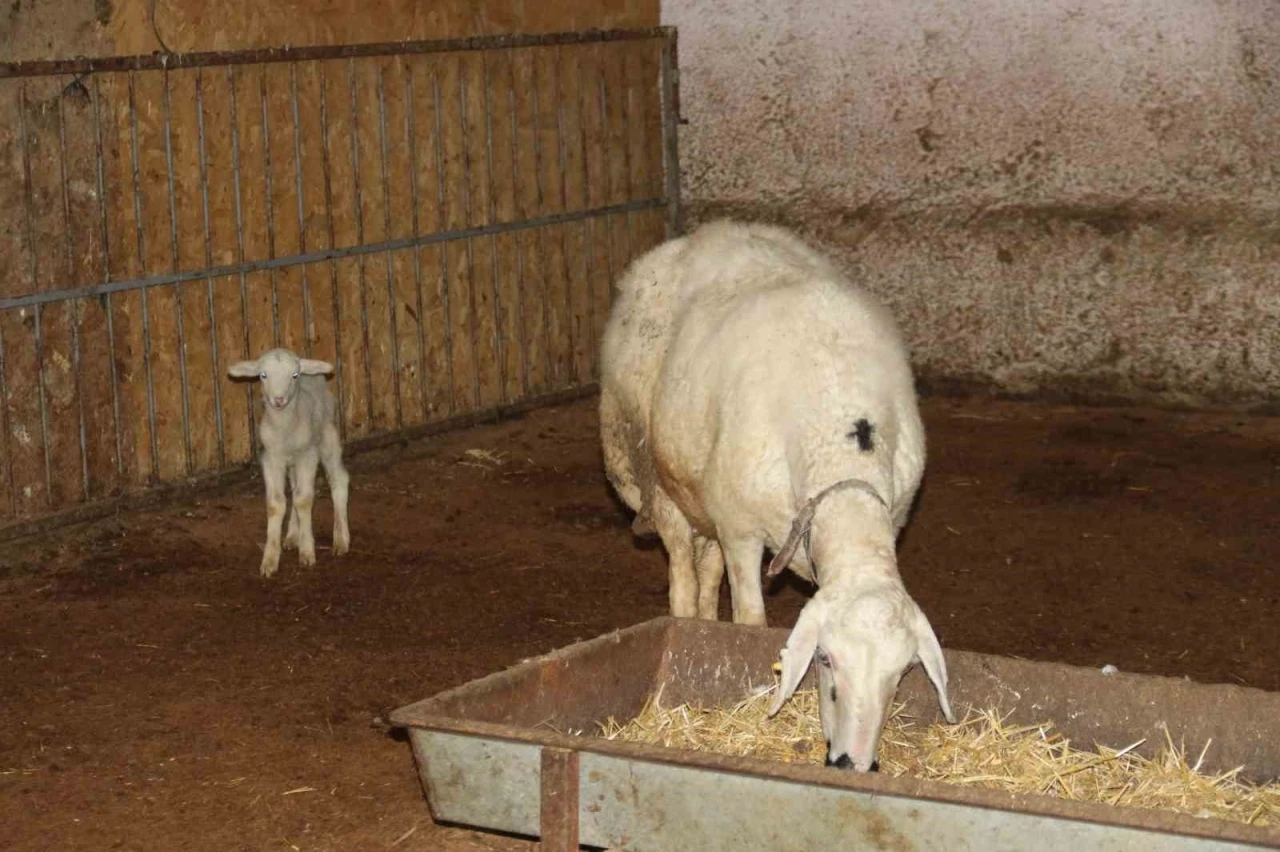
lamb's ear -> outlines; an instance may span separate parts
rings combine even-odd
[[[917,605],[913,619],[912,627],[917,643],[917,659],[922,663],[928,676],[935,688],[942,712],[948,723],[955,724],[955,718],[949,703],[948,691],[948,677],[945,660],[939,643],[926,616]]]
[[[328,375],[334,373],[334,368],[330,363],[318,360],[304,358],[299,360],[300,366],[300,373],[308,375]]]
[[[826,602],[813,598],[805,605],[781,653],[782,669],[781,679],[769,712],[770,717],[774,716],[795,691],[810,665],[818,643],[819,632],[826,615]]]
[[[228,368],[228,376],[235,378],[257,378],[260,373],[259,360],[253,360],[251,361],[242,361],[231,364]]]

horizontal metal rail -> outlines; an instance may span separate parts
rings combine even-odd
[[[312,251],[306,253],[178,272],[88,286],[80,289],[59,290],[0,299],[0,310],[22,307],[143,289],[191,281],[223,277],[385,252],[576,222],[667,206],[667,198],[654,198],[585,210],[568,212],[520,221],[431,233],[339,248]]]
[[[99,72],[116,72],[189,68],[336,59],[577,45],[668,38],[674,31],[673,27],[660,26],[651,28],[595,30],[541,34],[495,35],[454,39],[252,49],[247,50],[180,53],[155,53],[142,55],[56,60],[39,60],[0,63],[0,79],[64,74],[83,75]]]

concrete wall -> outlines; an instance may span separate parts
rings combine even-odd
[[[680,27],[683,183],[690,224],[725,213],[788,223],[824,245],[893,307],[908,334],[923,382],[1027,393],[1212,405],[1257,405],[1280,400],[1280,7],[1274,0],[964,0],[665,0],[662,21]]]

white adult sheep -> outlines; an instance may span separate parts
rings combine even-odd
[[[348,551],[350,538],[347,515],[349,476],[342,463],[342,446],[336,423],[336,401],[327,387],[325,376],[334,372],[328,362],[302,358],[286,348],[268,350],[256,360],[233,363],[227,371],[232,378],[259,379],[262,393],[262,413],[257,427],[261,448],[260,460],[267,500],[267,539],[260,567],[261,576],[270,577],[277,571],[281,548],[281,527],[286,505],[284,486],[287,475],[290,481],[293,502],[283,548],[298,547],[300,564],[307,566],[316,564],[312,519],[317,465],[323,463],[334,506],[333,553],[340,556]]]
[[[671,614],[717,619],[718,592],[727,561],[735,623],[765,624],[760,564],[765,547],[776,552],[768,575],[788,567],[819,585],[804,608],[782,652],[782,677],[771,715],[792,695],[815,656],[819,665],[820,713],[831,766],[875,771],[879,737],[900,678],[915,660],[923,663],[947,720],[952,720],[943,654],[927,618],[905,590],[896,565],[896,541],[918,488],[925,461],[924,435],[905,347],[890,313],[795,236],[779,228],[719,220],[639,257],[622,276],[602,342],[601,425],[606,472],[622,499],[637,513],[636,530],[653,525],[668,551]]]

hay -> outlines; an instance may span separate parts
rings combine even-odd
[[[1194,816],[1231,820],[1262,827],[1280,825],[1280,783],[1259,787],[1238,779],[1239,768],[1214,776],[1196,771],[1212,743],[1207,743],[1194,761],[1167,734],[1155,758],[1148,759],[1134,751],[1144,740],[1116,749],[1100,746],[1094,751],[1076,748],[1048,722],[1018,726],[1007,725],[1008,717],[995,710],[971,710],[957,725],[921,724],[896,705],[886,725],[878,754],[882,774],[1114,805],[1173,811]],[[612,718],[600,726],[603,738],[792,763],[823,764],[825,754],[815,690],[797,692],[774,719],[767,718],[771,689],[729,708],[661,707],[661,693],[650,698],[637,718],[621,723]]]

